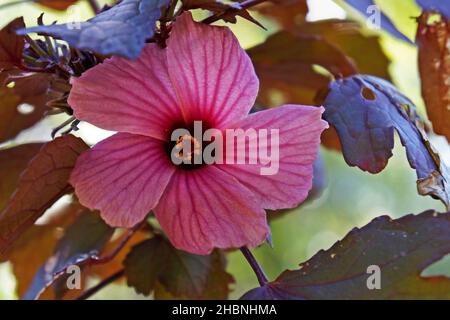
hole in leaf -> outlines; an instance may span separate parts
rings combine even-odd
[[[366,87],[363,87],[361,91],[362,96],[366,99],[371,101],[376,100],[376,94],[370,89]]]
[[[15,87],[15,82],[13,81],[11,81],[7,83],[6,87],[11,89]]]
[[[442,22],[442,16],[438,13],[430,13],[427,17],[426,24],[429,26],[431,26],[439,23]]]
[[[26,103],[22,103],[17,106],[17,109],[20,114],[26,115],[30,114],[34,112],[35,108],[34,106]]]

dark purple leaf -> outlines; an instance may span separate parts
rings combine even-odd
[[[124,0],[112,8],[101,13],[86,22],[61,24],[34,27],[20,30],[19,33],[22,34],[33,32],[52,36],[66,41],[71,45],[79,49],[91,50],[104,55],[109,55],[113,54],[118,55],[132,59],[137,58],[145,44],[145,40],[152,37],[154,34],[156,21],[160,18],[162,8],[168,4],[169,0]]]
[[[420,194],[430,194],[441,199],[445,204],[449,203],[448,196],[449,188],[448,181],[445,177],[448,173],[439,160],[439,156],[435,154],[421,127],[422,123],[415,110],[414,104],[397,90],[391,83],[376,77],[365,75],[356,75],[346,78],[336,80],[330,84],[329,91],[324,103],[325,109],[324,118],[337,130],[343,150],[345,160],[351,166],[358,166],[361,170],[377,173],[383,170],[392,154],[392,149],[394,145],[394,130],[398,133],[402,143],[406,149],[407,157],[411,167],[416,169]]]
[[[450,213],[439,214],[434,211],[427,211],[417,215],[410,215],[394,220],[387,216],[378,217],[361,229],[354,229],[329,249],[320,251],[309,260],[301,264],[299,269],[292,271],[288,270],[283,272],[276,280],[262,287],[254,289],[245,294],[241,299],[251,300],[308,299],[450,299],[450,278],[439,276],[421,277],[422,271],[433,263],[441,259],[450,252]],[[380,289],[369,289],[367,283],[372,283],[369,278],[375,272],[368,266],[378,266],[380,273]]]
[[[398,30],[389,19],[389,18],[380,11],[380,19],[381,27],[399,39],[412,43],[407,37],[400,32]],[[374,0],[347,0],[345,1],[360,12],[367,17],[370,17],[373,13],[368,8],[375,5]]]

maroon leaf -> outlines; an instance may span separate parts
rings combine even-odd
[[[16,35],[15,30],[25,27],[24,22],[22,17],[17,18],[11,22],[0,31],[0,71],[3,69],[10,69],[16,66],[21,64],[23,48],[24,48],[24,37]]]
[[[450,252],[450,213],[439,214],[433,211],[427,211],[417,215],[410,215],[394,220],[386,216],[379,217],[360,229],[354,229],[329,249],[325,251],[321,250],[309,260],[301,264],[299,270],[285,271],[274,281],[263,287],[254,289],[245,294],[241,299],[267,299],[271,300],[284,299],[450,299],[450,278],[439,276],[427,277],[421,276],[422,271],[427,267],[440,259]],[[369,289],[367,283],[374,284],[369,277],[374,274],[375,270],[371,266],[379,267],[380,273],[380,289]]]
[[[70,7],[70,6],[75,4],[78,0],[32,0],[35,2],[43,6],[56,10],[63,11]]]
[[[52,76],[48,74],[42,74],[32,73],[13,75],[4,73],[0,73],[0,143],[13,138],[23,130],[32,126],[42,119],[45,113],[48,109],[46,104],[51,98],[47,92],[51,81]],[[29,110],[24,108],[26,106]]]
[[[0,214],[0,252],[5,251],[11,244],[16,239],[25,231],[57,200],[62,196],[72,191],[71,186],[67,183],[72,169],[79,154],[89,148],[82,140],[71,135],[67,135],[56,139],[45,144],[39,152],[31,161],[23,173],[19,181],[17,189],[5,208]]]

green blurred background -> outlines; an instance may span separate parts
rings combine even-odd
[[[347,166],[340,153],[322,148],[321,152],[326,165],[327,185],[320,198],[288,213],[272,222],[273,249],[266,244],[255,250],[255,254],[269,277],[273,279],[285,269],[294,269],[301,262],[309,258],[319,250],[328,248],[335,242],[340,239],[354,227],[361,227],[377,216],[386,215],[396,218],[409,213],[418,213],[428,209],[445,210],[441,203],[428,197],[422,197],[417,194],[415,172],[409,168],[404,150],[397,138],[394,154],[385,170],[380,174],[372,175]],[[416,103],[422,116],[426,116],[420,94],[420,85],[417,64],[417,51],[415,47],[399,41],[383,32],[381,38],[382,45],[386,53],[391,60],[390,73],[395,84]],[[85,20],[92,16],[92,11],[85,0],[81,1],[64,14],[27,2],[12,6],[7,6],[0,9],[0,28],[17,16],[23,15],[28,26],[35,25],[37,18],[43,10],[45,23]],[[411,18],[420,15],[420,10],[413,0],[378,0],[377,2],[399,29],[413,40],[417,23]],[[246,291],[258,285],[256,279],[240,252],[229,253],[228,271],[234,276],[236,281],[231,298],[238,298]],[[254,14],[269,31],[265,31],[251,23],[239,18],[237,24],[230,26],[244,47],[248,48],[264,41],[266,37],[278,29],[278,25]],[[313,0],[308,2],[310,10],[307,20],[318,20],[328,18],[346,18],[346,12],[330,0]],[[61,122],[56,117],[42,121],[36,126],[19,135],[12,143],[19,143],[49,140],[52,127]],[[0,267],[0,299],[16,299],[14,276],[8,263],[2,263]],[[147,298],[136,294],[125,285],[113,284],[96,294],[93,299],[124,299]],[[112,134],[83,123],[78,134],[90,143],[94,143]],[[444,259],[426,270],[427,274],[449,274],[450,259]],[[444,152],[444,160],[448,163],[449,156],[448,145],[443,137],[432,137],[432,141],[439,150]],[[18,0],[0,0],[1,5]],[[92,279],[93,284],[99,279]],[[352,14],[351,18],[359,19]]]

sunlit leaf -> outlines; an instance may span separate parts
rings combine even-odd
[[[435,15],[431,13],[425,13],[418,19],[419,23],[417,34],[417,42],[419,49],[419,67],[421,79],[422,95],[426,103],[428,115],[433,124],[433,129],[437,134],[445,135],[450,142],[450,48],[449,44],[450,38],[450,21],[444,17],[429,23],[429,21]]]
[[[4,210],[0,214],[0,252],[5,251],[11,244],[16,239],[24,232],[56,201],[62,196],[70,192],[72,189],[68,182],[69,176],[79,154],[89,148],[82,140],[71,135],[67,135],[56,139],[45,144],[35,157],[31,160],[20,178],[17,188],[14,194]]]
[[[45,26],[38,26],[20,30],[20,34],[35,32],[41,34],[49,35],[66,41],[71,45],[79,49],[91,50],[104,55],[109,55],[113,54],[133,59],[138,57],[145,44],[145,40],[153,36],[156,26],[156,21],[161,17],[161,9],[168,4],[168,0],[124,0],[111,8],[84,22],[78,24],[74,22],[66,24],[57,24]]]
[[[373,19],[372,22],[376,22],[378,15],[380,19],[380,27],[384,29],[394,36],[401,40],[411,43],[411,41],[403,34],[399,31],[387,16],[383,13],[378,5],[372,0],[346,0],[346,2],[356,9],[368,19]]]
[[[420,275],[424,269],[450,252],[450,213],[438,214],[433,211],[427,211],[417,215],[408,215],[399,219],[393,220],[387,216],[379,217],[360,229],[355,228],[341,240],[325,251],[321,250],[309,260],[301,264],[299,269],[292,271],[285,271],[274,281],[263,287],[254,289],[245,294],[241,299],[266,299],[270,300],[285,299],[450,299],[450,278],[439,276],[425,277]],[[377,283],[368,277],[374,276],[376,271],[371,266],[379,267],[380,289],[368,289]]]
[[[416,0],[417,3],[425,10],[436,10],[440,12],[446,16],[448,18],[450,18],[450,6],[448,2],[449,1],[437,0]]]
[[[151,239],[145,241],[135,246],[128,256],[125,261],[125,268],[128,285],[134,287],[137,292],[147,295],[154,291],[157,283],[159,283],[169,295],[165,294],[160,288],[159,295],[166,297],[170,296],[177,297],[182,297],[194,299],[225,299],[229,291],[229,284],[233,281],[231,276],[225,272],[225,263],[221,254],[217,251],[209,255],[196,255],[175,249],[167,240],[160,236],[156,236]]]

